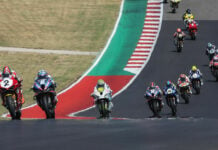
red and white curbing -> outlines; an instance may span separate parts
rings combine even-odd
[[[141,36],[133,53],[128,61],[127,65],[125,66],[124,70],[130,72],[134,74],[138,74],[143,68],[148,61],[151,55],[155,45],[156,41],[158,37],[161,26],[162,18],[163,7],[162,0],[148,0],[147,2],[146,17],[145,15],[144,25]]]

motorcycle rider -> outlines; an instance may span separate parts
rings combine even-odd
[[[209,66],[211,70],[212,71],[213,71],[213,67],[216,66],[218,66],[218,54],[215,54],[209,64]]]
[[[56,86],[56,82],[54,80],[51,76],[52,75],[49,75],[46,71],[42,69],[43,70],[39,70],[37,74],[37,76],[34,81],[34,83],[38,81],[38,80],[45,79],[50,79],[52,84],[51,87],[52,89],[50,90],[54,91],[54,95],[53,102],[55,108],[58,101],[55,90]],[[38,97],[36,97],[37,93],[37,89],[34,88],[34,84],[33,86],[33,91],[35,92],[34,99]],[[40,104],[39,105],[40,107]]]
[[[196,67],[198,66],[193,65],[190,71],[189,72],[189,76],[188,76],[191,81],[192,74],[193,75],[195,73],[197,73],[200,77],[201,85],[203,85],[203,80],[201,71]]]
[[[181,1],[182,0],[170,0],[170,5],[172,8],[173,4],[176,4],[177,7],[175,8],[178,8],[179,4]]]
[[[184,12],[182,19],[183,17],[183,19],[186,29],[188,28],[188,21],[190,21],[194,20],[195,17],[194,16],[191,12],[191,9],[187,9],[185,13]]]
[[[97,98],[94,93],[96,93],[100,87],[101,89],[102,87],[103,92],[105,90],[109,91],[109,97],[108,101],[109,99],[109,104],[108,109],[110,113],[113,106],[112,99],[112,90],[111,90],[109,85],[102,79],[99,79],[97,82],[97,84],[94,88],[94,90],[92,94],[91,95],[95,100],[95,105],[97,101]],[[100,118],[101,118],[103,114],[100,114]]]
[[[174,34],[173,37],[174,35],[174,44],[177,45],[177,41],[179,36],[181,35],[182,36],[182,40],[184,43],[184,40],[185,36],[186,36],[184,32],[182,32],[181,28],[177,28],[177,30]]]
[[[151,91],[152,90],[158,91],[159,95],[158,94],[158,99],[161,100],[161,107],[165,106],[164,105],[164,103],[162,99],[162,95],[163,95],[162,91],[158,85],[157,85],[153,82],[152,81],[146,91],[145,96],[145,98],[149,100],[150,98],[149,94]]]
[[[212,55],[212,58],[216,52],[217,53],[218,53],[218,49],[216,49],[216,46],[210,42],[208,42],[206,49],[206,55]],[[214,53],[211,53],[211,50],[214,50]]]
[[[184,74],[180,74],[179,79],[178,77],[177,85],[179,89],[179,85],[182,83],[188,83],[189,84],[188,89],[188,93],[191,94],[192,94],[191,85],[190,79]]]
[[[164,86],[163,90],[163,94],[166,95],[167,95],[167,90],[170,88],[176,91],[175,95],[176,93],[176,102],[179,103],[179,95],[175,84],[169,80],[166,82],[165,88]]]
[[[22,90],[21,86],[22,88],[22,83],[20,82],[24,81],[17,75],[17,73],[8,66],[4,66],[2,72],[0,74],[0,78],[4,79],[5,78],[13,78],[18,81],[19,86],[18,90],[16,90],[17,95],[21,95],[17,97],[18,106],[19,104],[21,108],[22,104],[26,101],[25,100],[23,96]]]

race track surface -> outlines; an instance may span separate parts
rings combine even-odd
[[[187,35],[182,53],[177,53],[173,44],[172,36],[177,27],[183,27],[183,23],[179,20],[175,21],[171,21],[167,20],[167,16],[165,16],[158,41],[149,63],[130,87],[114,99],[113,119],[107,120],[33,120],[11,121],[0,121],[0,145],[1,149],[8,150],[14,149],[19,150],[48,150],[52,149],[57,150],[61,149],[72,150],[72,149],[85,150],[89,149],[91,150],[100,149],[109,150],[113,149],[142,150],[146,149],[151,150],[214,150],[218,149],[218,93],[217,95],[218,84],[210,73],[208,66],[209,61],[205,53],[205,49],[207,42],[211,41],[218,45],[218,26],[217,21],[199,19],[199,32],[196,41],[192,41]],[[160,119],[152,119],[148,118],[151,114],[143,95],[148,85],[151,81],[155,81],[162,88],[166,80],[176,81],[180,73],[187,73],[192,65],[197,65],[204,75],[204,84],[200,95],[194,95],[191,97],[190,104],[183,104],[184,100],[180,99],[180,103],[178,106],[178,118],[170,118],[170,109],[165,105],[161,115],[164,116]],[[96,109],[91,110],[78,114],[78,116],[95,117],[98,115]],[[191,3],[191,0],[186,3]]]

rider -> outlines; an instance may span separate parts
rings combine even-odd
[[[209,64],[209,66],[211,70],[212,72],[214,67],[212,66],[218,66],[218,54],[216,54],[216,56],[215,54]]]
[[[170,0],[171,6],[171,8],[173,4],[177,4],[177,5],[176,5],[178,9],[178,4],[181,2],[181,0]]]
[[[46,71],[42,69],[43,70],[39,70],[37,74],[37,78],[36,76],[34,83],[38,81],[38,80],[45,79],[50,79],[52,84],[50,87],[53,88],[50,90],[54,91],[54,100],[53,98],[54,102],[53,100],[54,107],[55,107],[58,101],[55,90],[56,86],[56,82],[54,80],[51,76],[52,75],[49,75]],[[33,86],[33,90],[36,94],[37,92],[38,91],[34,88],[34,84]],[[34,98],[36,96],[35,94]]]
[[[174,90],[175,90],[176,94],[175,92],[176,96],[176,102],[179,103],[179,95],[175,84],[169,80],[166,82],[166,85],[163,90],[164,95],[167,95],[167,90],[170,88]]]
[[[18,77],[17,73],[8,66],[4,66],[6,67],[3,67],[3,69],[0,76],[1,76],[2,79],[7,78],[14,78],[19,83],[19,87],[17,91],[16,89],[17,95],[21,95],[17,97],[18,105],[19,103],[22,107],[22,105],[25,101],[23,95],[21,87],[22,87],[22,83],[20,82],[24,81],[19,77]]]
[[[191,85],[190,79],[184,74],[180,74],[180,75],[177,82],[177,86],[178,86],[182,83],[189,83],[188,90],[189,93],[192,94]]]
[[[214,49],[214,53],[213,54],[217,51],[218,51],[217,49],[216,51],[216,46],[210,42],[208,42],[206,49],[206,54],[207,56],[210,52],[210,50]]]
[[[181,28],[177,28],[177,30],[174,34],[173,37],[174,35],[174,44],[177,45],[177,40],[180,35],[182,36],[182,40],[184,43],[184,40],[185,36],[186,36],[184,32],[182,32]]]
[[[193,65],[190,71],[189,72],[189,79],[191,79],[191,76],[195,73],[197,73],[200,77],[201,85],[203,85],[202,73],[201,72],[197,67],[198,66]]]
[[[183,15],[183,21],[185,21],[190,20],[188,19],[194,20],[194,16],[191,12],[191,9],[187,9],[185,13]]]
[[[164,106],[164,102],[162,100],[162,96],[163,94],[159,86],[157,85],[153,82],[152,81],[146,91],[145,96],[147,99],[150,99],[149,92],[150,94],[151,90],[159,91],[158,92],[159,96],[158,94],[158,99],[161,100],[161,106],[163,107]]]
[[[113,106],[113,104],[111,100],[112,100],[112,90],[111,90],[109,85],[106,83],[105,82],[103,79],[99,79],[97,82],[97,84],[94,88],[94,91],[91,95],[93,97],[94,97],[96,103],[97,99],[97,96],[96,98],[94,93],[96,93],[96,91],[98,91],[102,89],[102,91],[107,90],[109,93],[108,97],[109,95],[108,101],[109,99],[109,105],[108,109],[111,113],[111,110]],[[103,115],[101,114],[100,114],[101,116]]]

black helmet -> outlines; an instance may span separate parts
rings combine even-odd
[[[186,13],[191,14],[191,9],[187,9],[186,12]]]

